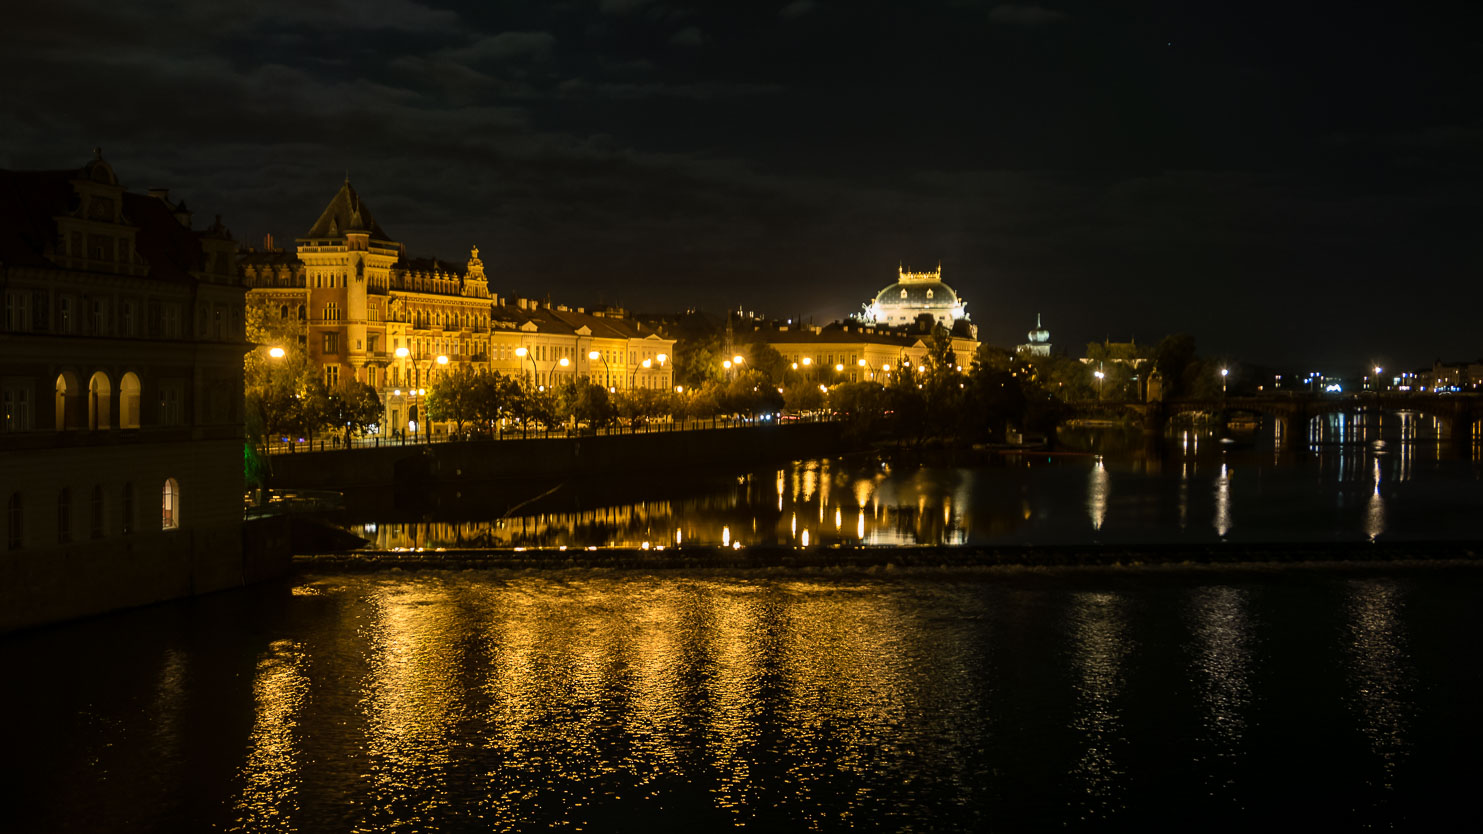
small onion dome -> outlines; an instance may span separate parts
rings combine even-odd
[[[1040,344],[1050,342],[1050,332],[1042,327],[1040,314],[1037,314],[1037,320],[1036,329],[1029,331],[1027,335],[1028,339],[1031,344]]]

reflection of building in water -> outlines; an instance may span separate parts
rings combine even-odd
[[[1018,507],[971,520],[971,475],[953,471],[889,473],[879,463],[846,469],[837,461],[805,460],[774,471],[744,475],[733,487],[692,498],[616,504],[581,510],[542,512],[487,521],[366,523],[351,529],[379,550],[498,549],[520,547],[820,546],[839,544],[964,544],[976,526],[980,535],[1006,534],[1024,521]]]

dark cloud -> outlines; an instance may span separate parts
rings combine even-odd
[[[723,0],[707,3],[515,0],[434,7],[405,1],[236,4],[59,0],[16,10],[0,33],[0,167],[76,166],[99,144],[131,187],[167,186],[203,213],[220,213],[243,241],[302,234],[348,172],[386,229],[418,253],[456,259],[477,243],[500,292],[644,308],[743,306],[786,316],[838,317],[893,278],[897,262],[942,265],[990,341],[1014,344],[1040,311],[1061,344],[1191,329],[1205,347],[1256,361],[1344,361],[1389,355],[1411,362],[1483,353],[1473,334],[1480,256],[1472,241],[1483,206],[1476,97],[1478,11],[1351,13],[1344,38],[1329,38],[1331,20],[1296,11],[1277,29],[1256,9],[1153,2],[1133,13],[1076,0],[1045,6],[862,0],[847,10]],[[1031,35],[1028,23],[1068,24]]]
[[[669,42],[674,45],[690,47],[694,47],[703,45],[705,41],[705,37],[699,28],[691,26],[683,28],[670,37]]]
[[[1059,23],[1071,19],[1066,13],[1033,5],[1021,5],[1008,4],[994,6],[987,15],[990,22],[1000,24],[1035,26]]]
[[[787,19],[801,17],[812,13],[817,10],[818,4],[813,0],[795,0],[782,8],[778,13],[780,17]]]

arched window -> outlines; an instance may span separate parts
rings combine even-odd
[[[90,504],[90,536],[95,539],[104,537],[104,524],[105,510],[103,486],[95,485],[92,494]]]
[[[24,507],[21,493],[15,492],[9,498],[7,504],[7,541],[8,549],[13,550],[21,549],[24,543]]]
[[[931,299],[934,297],[934,291],[930,288],[926,290],[926,298]]]
[[[55,423],[57,432],[77,427],[80,407],[78,401],[81,394],[81,386],[71,371],[64,371],[57,377],[55,387]]]
[[[140,425],[140,408],[141,386],[138,376],[132,372],[126,372],[123,377],[120,384],[120,402],[119,413],[121,429],[138,429]]]
[[[298,320],[302,322],[306,320],[306,305],[300,304],[297,309],[297,316]]]
[[[122,534],[131,534],[134,526],[134,489],[131,482],[126,482],[123,487],[121,505],[122,514],[121,529]]]
[[[180,525],[180,502],[179,487],[176,479],[170,478],[165,481],[162,492],[162,529],[167,530],[177,529]]]
[[[71,510],[71,499],[70,488],[65,487],[58,493],[57,508],[57,537],[58,543],[67,543],[71,541],[71,529],[72,525]]]
[[[287,320],[289,316],[289,308],[287,304],[280,306],[280,320]]]
[[[908,292],[907,289],[903,288],[900,293],[900,297],[905,300],[908,296]]]
[[[94,374],[90,380],[88,406],[89,410],[88,419],[88,426],[90,430],[107,430],[110,426],[111,396],[111,386],[107,375],[101,371]]]

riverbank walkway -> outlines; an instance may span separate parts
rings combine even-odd
[[[274,455],[345,450],[357,450],[477,441],[562,439],[609,436],[622,436],[748,428],[769,426],[836,422],[839,418],[827,413],[759,418],[718,416],[706,419],[670,420],[603,428],[503,427],[494,432],[481,431],[418,433],[399,433],[395,436],[377,435],[351,437],[348,442],[342,433],[327,432],[312,438],[280,436],[267,441],[266,452]]]

